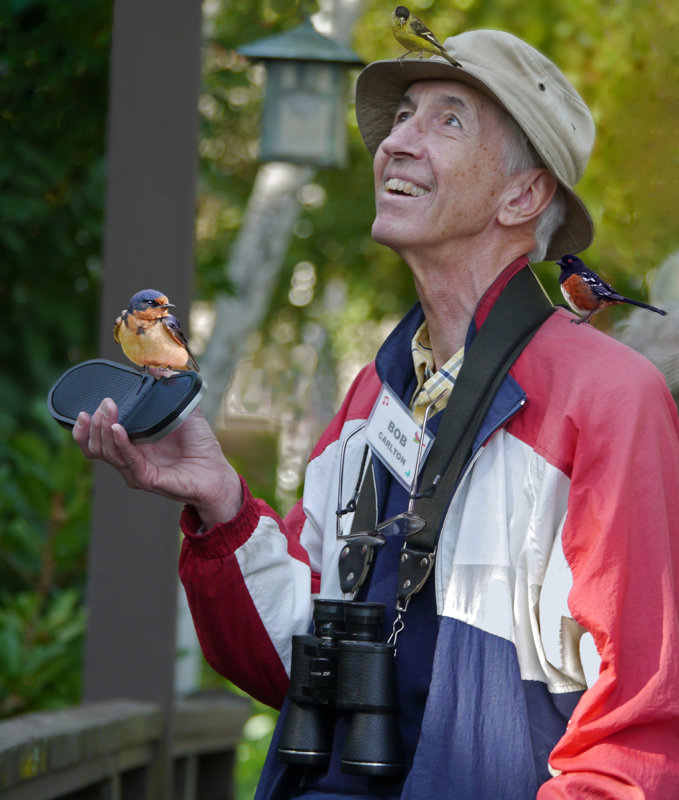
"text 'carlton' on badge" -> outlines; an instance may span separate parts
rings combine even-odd
[[[421,446],[420,470],[425,460],[433,440],[417,423],[409,410],[390,388],[387,384],[383,384],[381,391],[371,412],[366,429],[366,439],[372,450],[398,480],[409,490],[414,486],[416,477],[415,473],[418,451]]]

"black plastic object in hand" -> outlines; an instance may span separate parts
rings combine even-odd
[[[48,395],[48,408],[52,416],[64,427],[72,428],[81,410],[92,415],[104,398],[111,398],[119,408],[119,422],[125,429],[130,439],[139,442],[150,442],[163,437],[180,425],[198,404],[205,388],[200,375],[192,371],[183,371],[158,379],[136,369],[103,359],[94,359],[77,365],[66,371],[53,386]]]

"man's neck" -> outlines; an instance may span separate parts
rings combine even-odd
[[[416,290],[427,320],[436,369],[441,366],[465,344],[466,335],[480,299],[508,264],[519,258],[534,246],[533,237],[515,229],[509,237],[503,228],[500,235],[492,230],[486,230],[482,235],[454,241],[427,249],[420,247],[409,250],[403,247],[399,253],[411,269]]]
[[[464,345],[467,333],[479,301],[488,288],[512,259],[511,257],[490,267],[482,261],[441,265],[416,266],[412,268],[416,290],[427,321],[436,369],[444,363]]]
[[[417,292],[427,321],[435,366],[436,370],[464,345],[467,332],[479,298],[470,292],[465,296],[448,292],[445,285],[438,290],[432,286],[432,281],[425,288],[416,280]]]
[[[507,266],[533,249],[535,245],[533,222],[517,226],[502,225],[496,219],[475,233],[451,239],[433,240],[428,246],[419,241],[412,244],[389,245],[401,256],[411,270],[416,290],[427,321],[436,368],[442,365],[464,345],[468,329],[480,299]]]

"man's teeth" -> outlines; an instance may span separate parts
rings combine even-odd
[[[394,191],[416,197],[424,196],[429,191],[409,181],[395,178],[389,178],[384,184],[386,191]]]

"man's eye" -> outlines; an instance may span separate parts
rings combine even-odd
[[[404,110],[398,112],[395,117],[394,121],[393,126],[394,127],[400,123],[405,121],[412,116],[412,112]]]
[[[462,127],[459,119],[455,114],[451,114],[446,117],[445,122],[446,125],[452,127]]]

